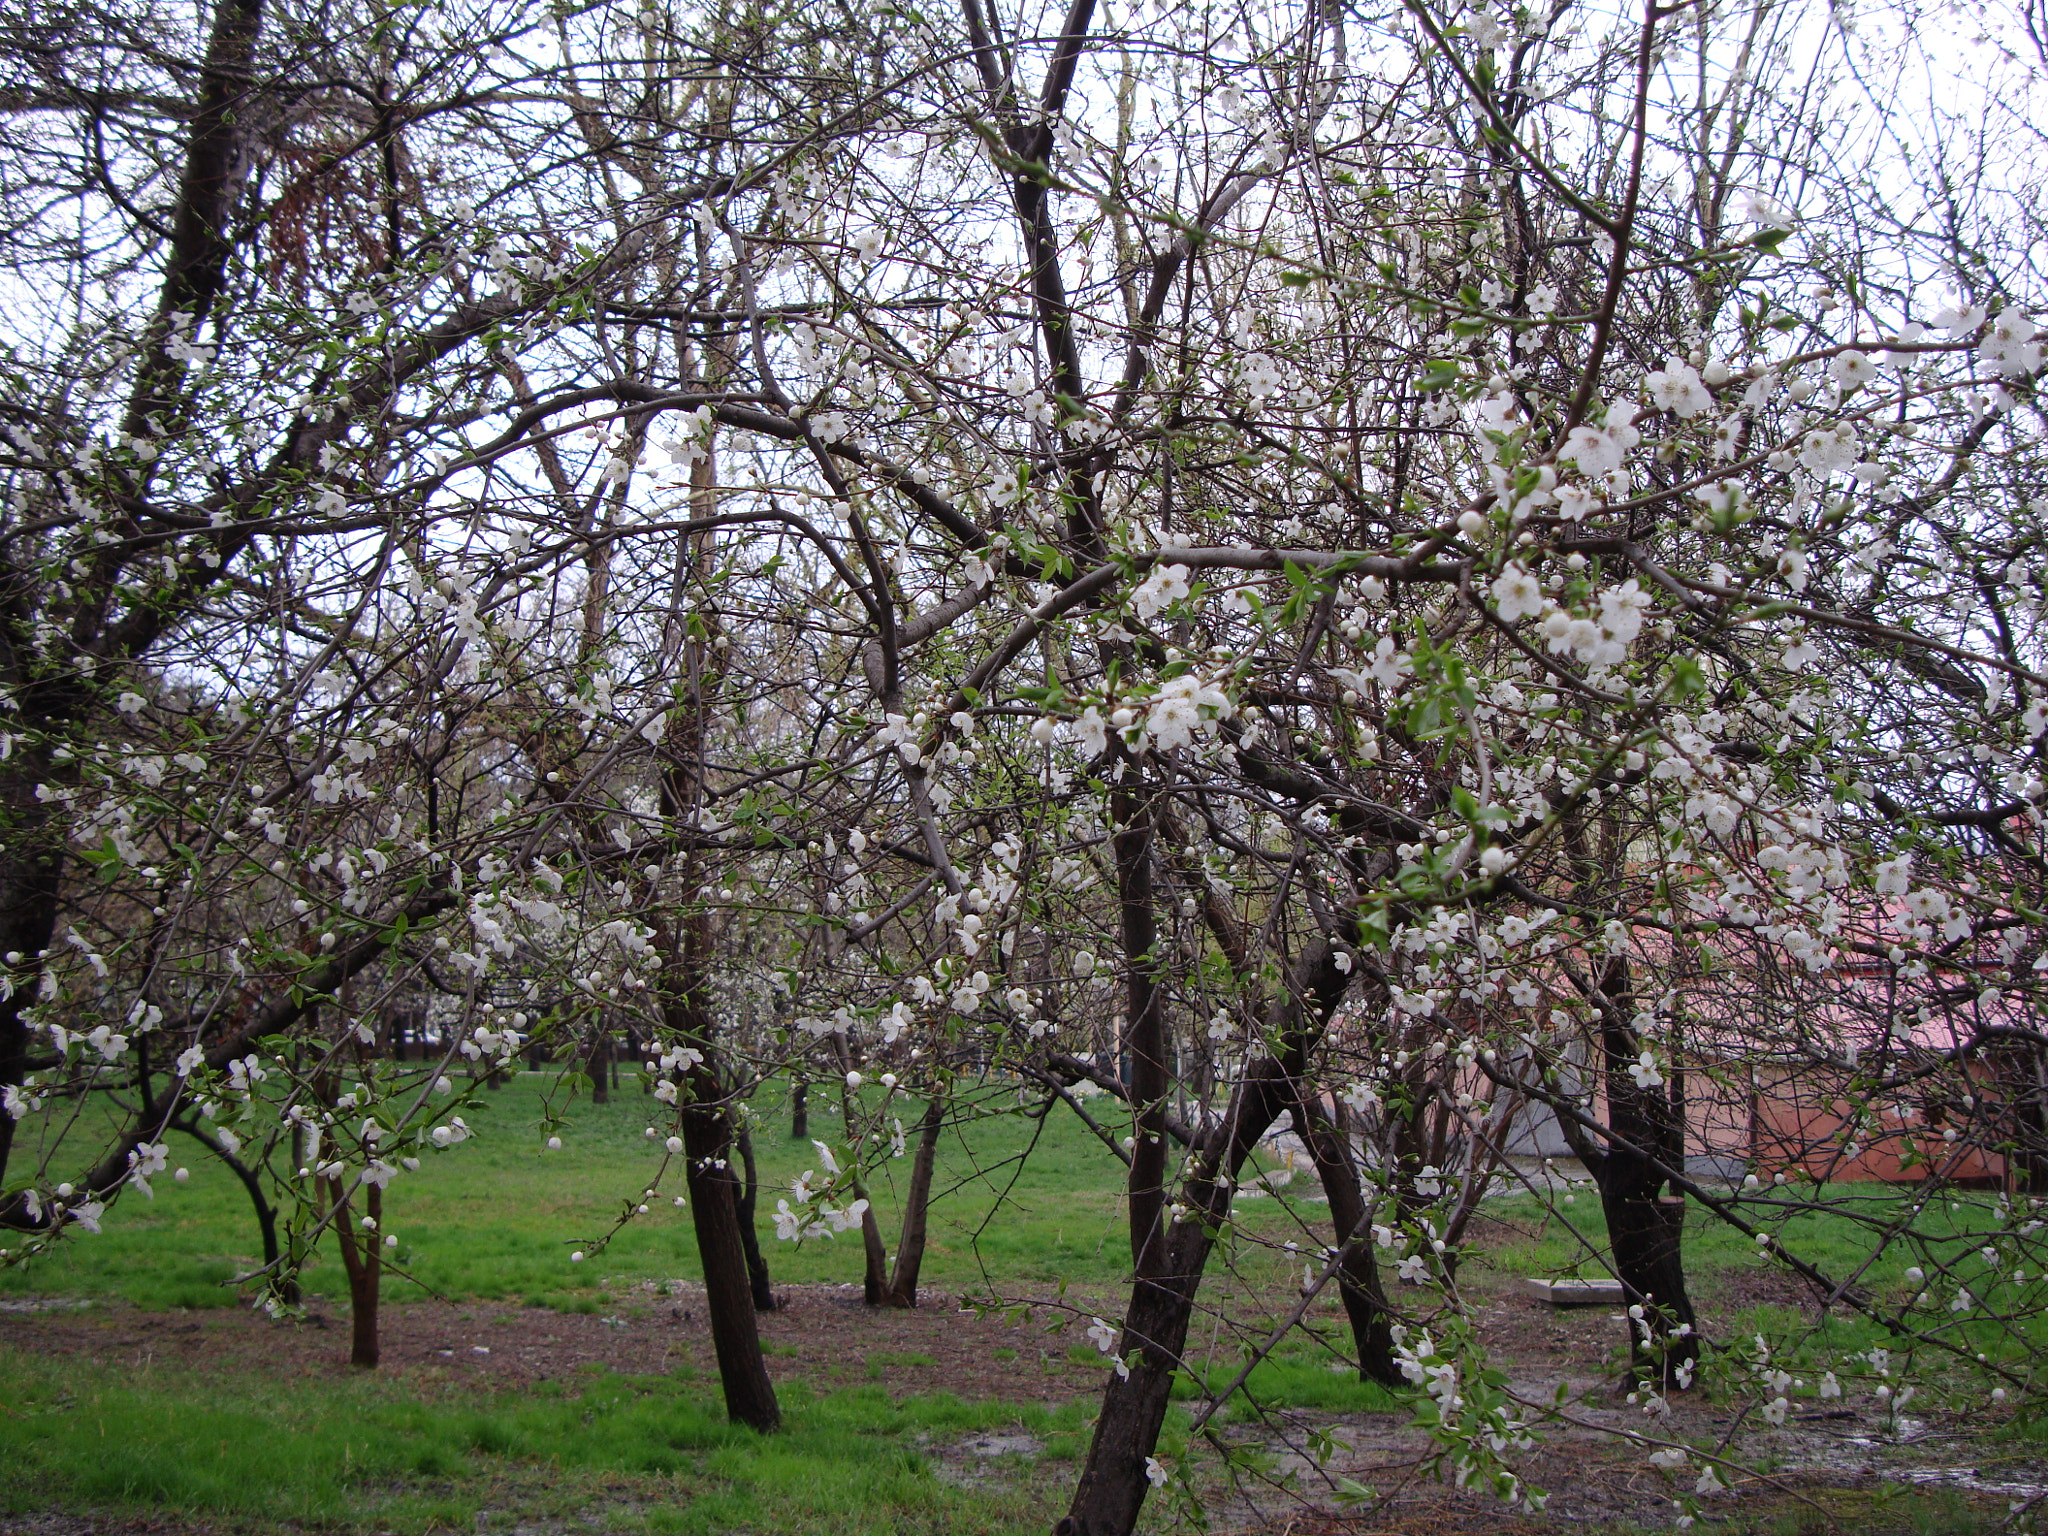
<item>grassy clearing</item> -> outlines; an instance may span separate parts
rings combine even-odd
[[[310,1383],[282,1394],[257,1379],[192,1379],[18,1359],[0,1361],[0,1451],[10,1475],[0,1486],[0,1512],[18,1513],[51,1507],[148,1508],[272,1525],[290,1522],[346,1531],[426,1532],[570,1517],[625,1532],[1005,1532],[1043,1529],[1030,1469],[1016,1465],[977,1466],[973,1487],[958,1487],[940,1475],[944,1453],[967,1435],[1000,1430],[1077,1443],[1082,1415],[926,1396],[895,1402],[879,1387],[823,1393],[785,1388],[786,1431],[768,1439],[728,1424],[715,1398],[672,1377],[593,1374],[572,1385],[545,1381],[518,1394],[434,1402],[384,1378],[350,1377]]]
[[[563,1096],[553,1075],[521,1074],[461,1112],[481,1134],[397,1181],[386,1192],[384,1231],[399,1236],[398,1263],[433,1292],[450,1297],[516,1301],[583,1312],[605,1309],[609,1294],[640,1282],[700,1277],[688,1213],[658,1197],[599,1252],[593,1246],[655,1177],[663,1157],[644,1129],[664,1124],[658,1103],[627,1085],[605,1106]],[[942,1152],[924,1280],[943,1293],[1067,1285],[1086,1292],[1120,1285],[1129,1261],[1119,1165],[1064,1108],[1041,1123],[1015,1113],[983,1114],[949,1130]],[[57,1294],[123,1301],[151,1310],[229,1305],[237,1298],[227,1281],[260,1262],[260,1242],[248,1197],[227,1169],[197,1140],[180,1136],[172,1144],[173,1164],[190,1168],[188,1184],[159,1177],[153,1202],[125,1193],[98,1236],[72,1239],[29,1266],[0,1271],[0,1298]],[[809,1140],[791,1141],[782,1103],[764,1096],[753,1138],[763,1183],[758,1226],[777,1283],[858,1282],[862,1260],[856,1236],[778,1244],[770,1215],[793,1179],[820,1162]],[[1241,1219],[1248,1234],[1327,1242],[1327,1208],[1268,1200],[1245,1203]],[[909,1158],[885,1162],[870,1191],[887,1240],[895,1234]],[[339,1262],[323,1254],[303,1276],[310,1296],[346,1296]],[[1289,1260],[1238,1244],[1250,1283],[1270,1283]],[[843,1135],[825,1094],[814,1092],[810,1134],[837,1144]],[[561,1150],[546,1151],[542,1122],[550,1110],[564,1118]],[[921,1105],[899,1100],[900,1119],[913,1125]]]
[[[578,1096],[586,1080],[523,1073],[464,1111],[481,1133],[388,1190],[384,1228],[399,1237],[398,1262],[432,1292],[454,1298],[521,1302],[568,1311],[606,1312],[642,1283],[699,1277],[689,1215],[662,1198],[598,1249],[624,1204],[639,1201],[663,1159],[644,1133],[660,1106],[628,1085],[604,1106]],[[1080,1295],[1107,1295],[1123,1283],[1128,1254],[1119,1166],[1072,1116],[1059,1109],[1043,1122],[1012,1112],[964,1117],[943,1143],[924,1282],[939,1295],[1071,1288]],[[49,1294],[122,1301],[153,1310],[230,1305],[237,1297],[230,1278],[255,1266],[260,1250],[249,1203],[240,1186],[197,1140],[179,1139],[172,1151],[192,1172],[184,1186],[160,1177],[154,1202],[125,1195],[98,1237],[74,1237],[34,1264],[0,1272],[0,1299]],[[1328,1210],[1300,1178],[1277,1198],[1244,1198],[1204,1289],[1263,1314],[1301,1272],[1301,1253],[1329,1241]],[[1839,1211],[1793,1212],[1768,1191],[1742,1202],[1744,1212],[1834,1276],[1855,1276],[1862,1292],[1885,1304],[1907,1300],[1906,1264],[1926,1259],[1902,1250],[1870,1267],[1870,1233],[1840,1211],[1886,1215],[1910,1197],[1893,1190],[1854,1185],[1835,1192]],[[1584,1193],[1548,1211],[1530,1195],[1488,1202],[1485,1242],[1466,1259],[1472,1274],[1599,1274],[1606,1237],[1598,1200]],[[759,1228],[777,1283],[857,1283],[862,1259],[854,1237],[778,1244],[770,1215],[792,1179],[819,1162],[809,1140],[791,1141],[782,1102],[763,1096],[754,1137],[763,1182]],[[1700,1210],[1688,1224],[1687,1262],[1703,1302],[1721,1304],[1738,1276],[1768,1266],[1749,1239]],[[1980,1296],[1991,1289],[1974,1237],[1992,1225],[1984,1196],[1937,1202],[1917,1223]],[[894,1232],[908,1159],[885,1161],[870,1191],[888,1239]],[[339,1264],[324,1252],[303,1277],[310,1295],[334,1301],[346,1292]],[[1829,1325],[1848,1349],[1885,1342],[1876,1327],[1844,1313]],[[830,1094],[813,1093],[812,1134],[835,1143],[841,1139]],[[1791,1322],[1791,1316],[1765,1307],[1733,1319],[1741,1329]],[[558,1116],[563,1148],[547,1152],[543,1124]],[[395,1276],[386,1296],[401,1303],[410,1292]],[[904,1101],[899,1118],[913,1123],[920,1105]],[[1986,1350],[2015,1347],[1986,1337]]]
[[[664,1123],[658,1104],[627,1086],[606,1106],[550,1094],[554,1077],[523,1073],[462,1111],[479,1136],[428,1161],[387,1190],[384,1229],[400,1237],[399,1262],[427,1288],[452,1297],[525,1301],[580,1311],[602,1306],[607,1290],[635,1280],[698,1277],[689,1214],[660,1199],[583,1264],[570,1264],[570,1252],[589,1249],[610,1230],[623,1203],[638,1200],[663,1159],[643,1130]],[[927,1276],[944,1287],[969,1288],[987,1272],[1037,1283],[1070,1275],[1079,1283],[1115,1283],[1121,1251],[1115,1164],[1057,1123],[1020,1179],[1002,1161],[1027,1135],[1030,1123],[1007,1116],[972,1122],[949,1137]],[[172,1157],[192,1172],[187,1185],[159,1178],[154,1202],[125,1195],[99,1237],[67,1242],[31,1267],[0,1273],[0,1296],[50,1292],[121,1300],[152,1309],[230,1304],[235,1294],[221,1283],[259,1261],[259,1239],[247,1196],[226,1169],[196,1139],[178,1138]],[[763,1178],[761,1229],[778,1282],[857,1281],[861,1260],[856,1240],[776,1244],[769,1215],[792,1179],[819,1161],[808,1141],[791,1143],[777,1106],[770,1105],[754,1135]],[[889,1164],[871,1195],[889,1231],[908,1160]],[[323,1256],[304,1276],[313,1296],[345,1295],[339,1264]],[[565,1119],[562,1150],[549,1153],[540,1127],[551,1100]],[[837,1119],[819,1106],[811,1114],[813,1135],[838,1141]],[[1000,1203],[1002,1218],[977,1233]]]

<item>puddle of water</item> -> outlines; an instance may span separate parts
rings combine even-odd
[[[1903,1417],[1890,1421],[1888,1432],[1878,1436],[1852,1436],[1847,1439],[1850,1444],[1871,1446],[1907,1443],[1918,1439],[1926,1433],[1927,1424],[1923,1421]]]
[[[2048,1483],[1981,1477],[1976,1467],[1924,1467],[1886,1469],[1881,1475],[1887,1480],[1907,1483],[1916,1486],[1949,1486],[2025,1500],[2048,1496]]]

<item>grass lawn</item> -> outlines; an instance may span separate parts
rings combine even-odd
[[[931,1396],[895,1401],[879,1386],[824,1393],[784,1389],[785,1430],[769,1439],[731,1425],[704,1386],[660,1376],[606,1374],[473,1400],[421,1400],[407,1385],[382,1376],[343,1376],[285,1393],[247,1376],[204,1382],[142,1378],[106,1367],[50,1371],[42,1360],[0,1359],[0,1440],[10,1473],[0,1485],[0,1513],[23,1514],[57,1506],[176,1511],[258,1525],[409,1533],[571,1522],[574,1527],[660,1533],[1042,1531],[1041,1482],[1069,1475],[1066,1466],[1004,1466],[964,1487],[942,1478],[942,1449],[977,1431],[1002,1430],[1039,1436],[1080,1415]]]

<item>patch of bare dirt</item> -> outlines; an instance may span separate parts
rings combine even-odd
[[[1069,1340],[1023,1321],[959,1311],[957,1299],[932,1296],[917,1310],[868,1309],[854,1287],[786,1285],[776,1292],[785,1305],[759,1319],[772,1377],[827,1386],[880,1382],[897,1395],[941,1390],[965,1397],[1061,1403],[1100,1384],[1100,1369],[1069,1360]],[[422,1302],[385,1306],[380,1319],[380,1371],[415,1382],[423,1392],[502,1390],[598,1368],[633,1374],[660,1374],[687,1367],[707,1376],[716,1370],[700,1285],[672,1284],[617,1294],[613,1312],[600,1316],[499,1304]],[[0,1348],[130,1367],[152,1364],[237,1371],[259,1369],[282,1380],[348,1372],[348,1316],[316,1307],[302,1320],[276,1322],[242,1309],[164,1313],[99,1308],[0,1316]]]

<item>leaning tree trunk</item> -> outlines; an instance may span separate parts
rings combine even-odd
[[[1261,1137],[1293,1097],[1290,1072],[1270,1055],[1256,1063],[1239,1083],[1223,1120],[1199,1141],[1198,1170],[1181,1192],[1189,1216],[1150,1233],[1126,1310],[1121,1349],[1128,1362],[1128,1375],[1111,1374],[1086,1461],[1068,1512],[1056,1528],[1057,1536],[1130,1536],[1151,1486],[1146,1464],[1154,1451],[1168,1410],[1174,1378],[1180,1368],[1198,1289],[1217,1232],[1228,1218],[1236,1179]],[[1328,966],[1336,985],[1330,989],[1331,1006],[1342,990],[1341,976]],[[1330,950],[1318,945],[1319,956],[1327,966]]]

